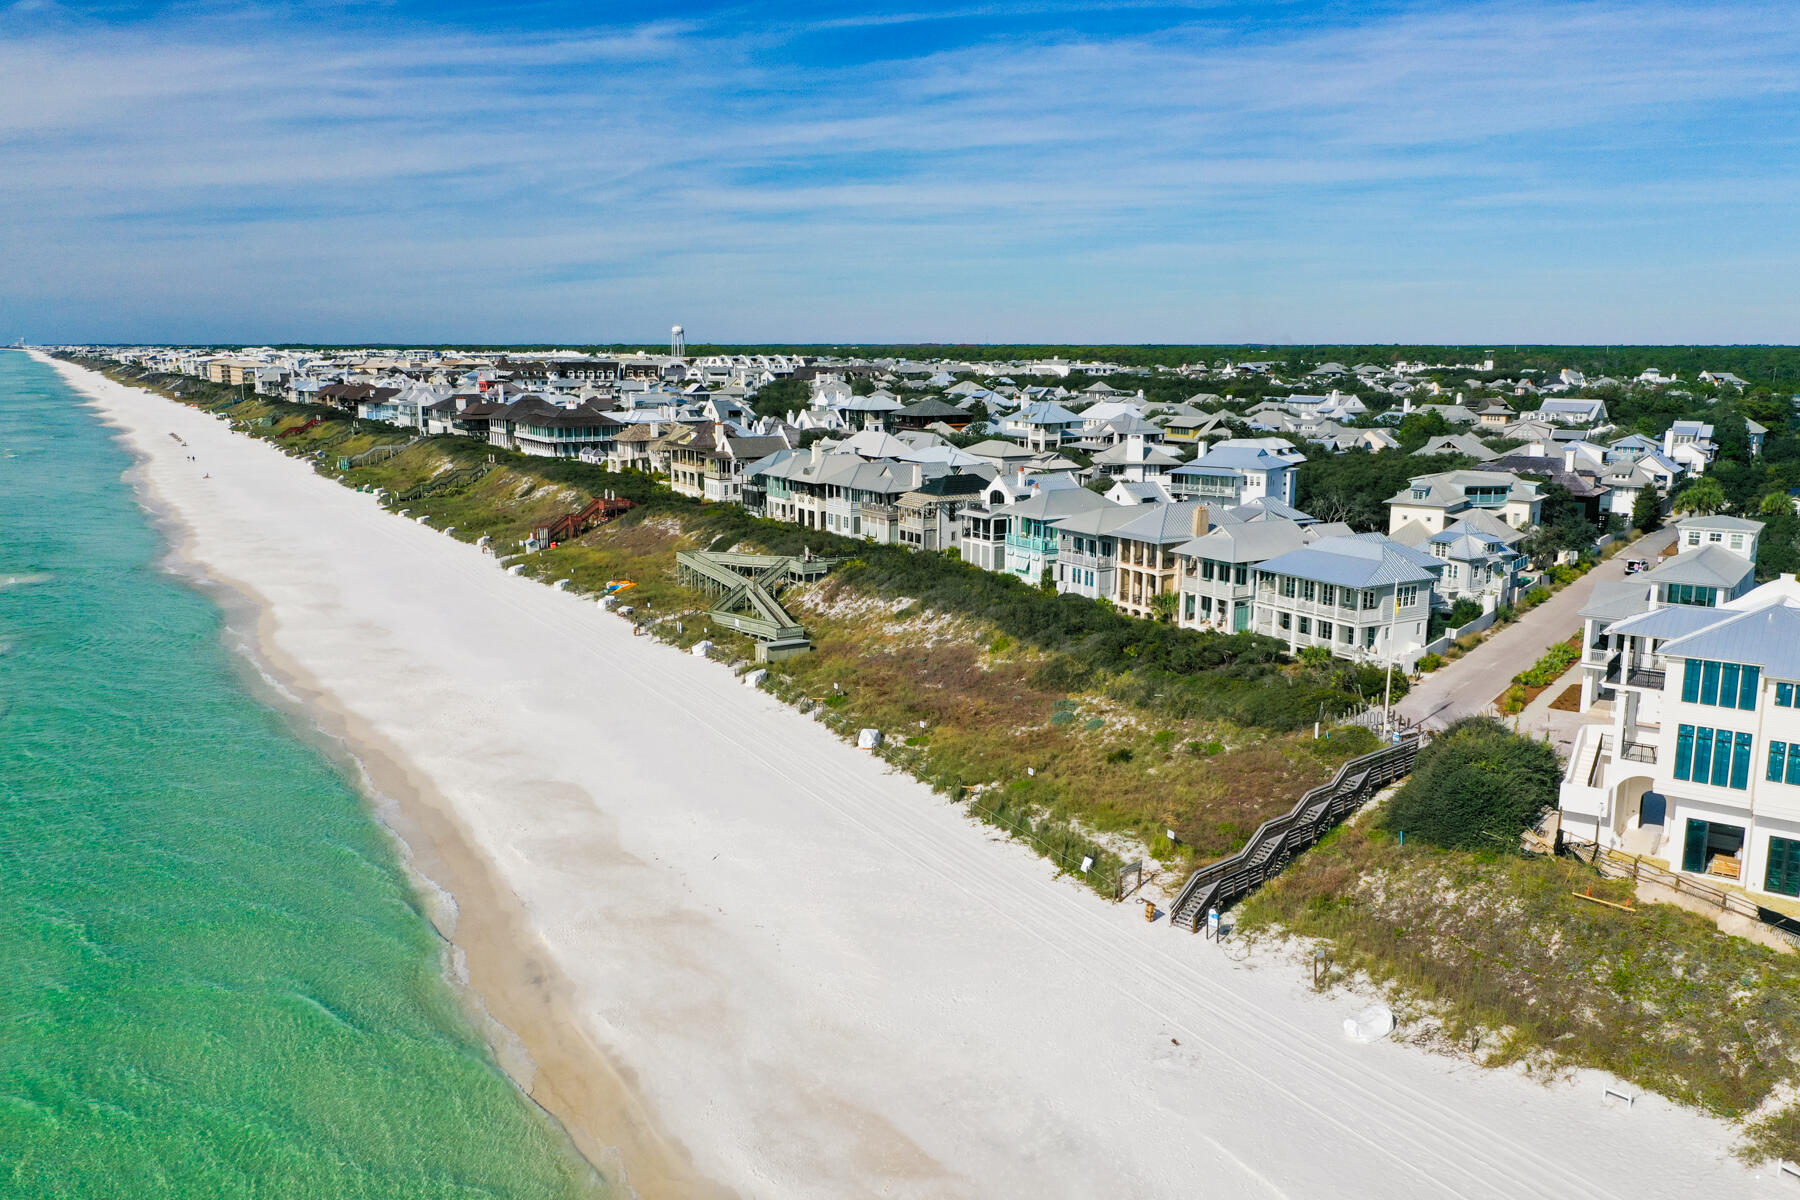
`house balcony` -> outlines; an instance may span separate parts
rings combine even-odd
[[[1643,666],[1626,667],[1622,661],[1614,660],[1608,666],[1604,681],[1609,686],[1625,686],[1659,692],[1663,690],[1666,680],[1666,670]]]
[[[1657,760],[1657,748],[1654,743],[1627,739],[1616,753],[1616,757],[1623,761],[1655,766]],[[1599,744],[1602,755],[1611,755],[1615,753],[1615,738],[1610,734],[1601,735]]]
[[[860,505],[864,519],[886,520],[898,517],[899,513],[899,508],[897,504],[865,501]]]

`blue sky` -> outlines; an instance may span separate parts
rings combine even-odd
[[[1792,342],[1800,339],[1800,29],[1790,4],[905,3],[861,10],[822,4],[67,4],[0,0],[0,338],[217,341],[655,341],[680,321],[693,341],[1376,342]]]

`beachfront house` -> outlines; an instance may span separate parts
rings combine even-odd
[[[1136,518],[1116,528],[1113,533],[1116,555],[1112,600],[1117,608],[1128,615],[1154,619],[1164,614],[1158,606],[1160,597],[1165,597],[1171,619],[1178,610],[1178,585],[1180,565],[1175,550],[1208,530],[1208,505],[1191,501],[1164,504],[1138,506]]]
[[[1114,536],[1117,530],[1141,516],[1138,505],[1120,503],[1109,495],[1107,506],[1071,516],[1057,522],[1059,546],[1055,580],[1058,591],[1079,595],[1092,599],[1111,598],[1116,592],[1117,544]]]
[[[744,436],[737,434],[721,421],[696,429],[695,436],[683,444],[672,448],[669,455],[670,486],[676,493],[710,502],[741,502],[746,468],[774,453],[792,448],[784,436]]]
[[[979,502],[988,480],[981,474],[954,470],[950,473],[931,478],[900,496],[897,502],[899,543],[921,551],[960,550],[961,513],[964,508]]]
[[[1282,517],[1260,520],[1220,522],[1173,549],[1178,566],[1178,592],[1177,623],[1185,627],[1217,629],[1233,633],[1250,631],[1255,597],[1254,569],[1265,561],[1297,549],[1313,540],[1302,523]]]
[[[1666,860],[1678,871],[1776,895],[1800,896],[1800,584],[1786,575],[1716,607],[1664,606],[1615,622],[1608,631],[1609,650],[1619,660],[1610,680],[1610,699],[1590,709],[1593,719],[1578,730],[1560,791],[1560,824],[1566,834]]]
[[[959,515],[963,523],[962,552],[964,559],[990,571],[1009,573],[1035,585],[1049,572],[1053,581],[1060,548],[1060,520],[1115,506],[1092,491],[1057,480],[1046,480],[1017,501],[994,503],[1005,496],[1001,480],[990,484],[984,503],[966,506]]]
[[[1264,561],[1255,568],[1256,592],[1252,621],[1253,631],[1285,641],[1294,654],[1309,647],[1322,647],[1334,655],[1358,661],[1388,663],[1409,671],[1424,652],[1433,591],[1443,563],[1377,533],[1331,536]]]

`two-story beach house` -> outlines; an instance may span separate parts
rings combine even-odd
[[[1252,626],[1255,595],[1255,568],[1268,560],[1298,549],[1314,539],[1307,526],[1285,517],[1219,524],[1174,549],[1179,568],[1177,622],[1184,627],[1217,629],[1229,632],[1247,632]]]
[[[1255,568],[1256,588],[1252,626],[1254,631],[1286,641],[1293,652],[1320,645],[1339,657],[1391,664],[1409,671],[1425,649],[1433,589],[1443,564],[1437,559],[1376,533],[1329,537],[1262,562]]]

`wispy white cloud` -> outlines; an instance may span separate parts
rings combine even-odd
[[[0,15],[0,254],[15,282],[0,322],[53,313],[113,336],[203,336],[208,322],[237,321],[209,336],[635,337],[666,325],[672,309],[718,338],[1255,337],[1482,337],[1456,321],[1507,313],[1504,294],[1457,306],[1432,281],[1473,279],[1518,293],[1517,324],[1539,320],[1531,271],[1565,263],[1563,242],[1587,237],[1589,321],[1562,338],[1614,336],[1618,322],[1646,319],[1646,298],[1610,283],[1648,256],[1671,276],[1742,246],[1720,223],[1753,213],[1770,270],[1766,304],[1746,312],[1684,311],[1695,336],[1782,337],[1797,311],[1773,277],[1800,259],[1796,236],[1760,198],[1796,182],[1792,138],[1773,117],[1795,115],[1800,34],[1776,7],[1667,4],[1478,7],[1400,13],[1354,26],[1229,30],[1200,9],[1150,34],[996,37],[875,63],[802,60],[790,47],[799,25],[686,20],[619,28],[499,35],[416,26],[344,35],[255,16],[124,30]],[[1610,216],[1676,233],[1630,257],[1590,232]],[[1750,154],[1716,132],[1734,122],[1768,124],[1781,152]],[[1219,328],[1249,309],[1286,314],[1269,329]],[[830,20],[832,28],[911,22],[899,12]],[[1490,336],[1559,336],[1515,325]]]

